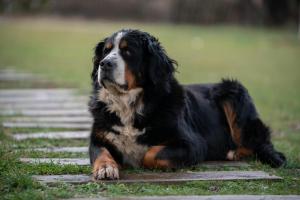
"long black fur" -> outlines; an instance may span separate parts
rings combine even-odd
[[[170,160],[173,166],[180,167],[194,165],[206,160],[226,160],[227,151],[236,149],[237,145],[233,142],[222,105],[227,102],[231,105],[237,117],[236,122],[241,131],[242,145],[253,150],[259,160],[274,167],[278,167],[284,164],[286,160],[283,154],[275,150],[270,139],[270,130],[261,120],[258,115],[253,102],[247,91],[237,80],[223,80],[219,83],[213,84],[197,84],[184,86],[178,83],[174,76],[176,62],[169,58],[157,39],[147,33],[136,30],[122,30],[126,33],[125,38],[135,57],[128,58],[124,55],[124,59],[137,79],[137,84],[143,88],[143,99],[144,107],[142,115],[136,113],[134,127],[140,129],[146,128],[146,132],[138,138],[136,142],[149,146],[162,144],[168,146],[157,155],[158,159]],[[90,143],[90,155],[92,164],[99,153],[101,147],[106,147],[121,166],[123,162],[122,153],[111,144],[100,138],[98,134],[105,131],[113,131],[111,127],[115,125],[123,126],[121,121],[115,113],[109,113],[106,109],[106,104],[97,99],[97,95],[101,88],[96,79],[96,74],[100,61],[103,57],[103,51],[104,43],[113,39],[114,35],[98,44],[95,49],[94,66],[92,74],[93,88],[93,93],[89,104],[91,112],[94,118]]]

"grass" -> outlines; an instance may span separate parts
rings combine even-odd
[[[50,199],[87,196],[170,195],[238,194],[300,194],[300,131],[297,127],[300,123],[300,94],[297,88],[300,86],[300,42],[297,38],[295,33],[290,30],[269,29],[246,27],[224,26],[211,26],[207,27],[199,26],[159,24],[141,24],[129,22],[116,23],[95,21],[89,22],[79,20],[31,19],[16,20],[2,19],[0,23],[0,68],[13,67],[18,70],[42,74],[54,81],[55,85],[79,87],[86,94],[90,89],[90,82],[89,78],[93,49],[96,43],[104,37],[117,30],[125,27],[138,28],[149,32],[157,36],[171,57],[176,59],[179,64],[177,76],[183,84],[199,82],[217,82],[223,77],[237,78],[248,88],[262,117],[274,129],[273,140],[276,148],[285,153],[288,158],[288,165],[284,168],[274,169],[251,160],[251,168],[240,168],[246,170],[263,170],[283,177],[282,181],[207,181],[193,182],[177,185],[139,184],[121,184],[111,185],[91,183],[80,185],[59,184],[52,187],[41,185],[29,178],[33,174],[39,174],[90,173],[90,167],[80,167],[72,165],[64,166],[59,166],[52,164],[34,165],[24,164],[18,161],[18,157],[87,157],[83,154],[30,152],[21,150],[32,147],[71,146],[87,146],[88,140],[58,140],[36,139],[15,142],[8,136],[16,132],[24,133],[44,130],[22,129],[0,129],[0,199]],[[210,170],[199,166],[187,170],[199,171]],[[139,173],[144,171],[129,169],[128,172]],[[221,168],[215,170],[232,170],[227,168]]]

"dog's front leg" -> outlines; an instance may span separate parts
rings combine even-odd
[[[167,146],[153,146],[149,148],[149,149],[146,153],[143,159],[143,166],[146,168],[156,168],[165,169],[172,168],[172,165],[170,161],[165,159],[160,159],[156,156]]]
[[[206,144],[205,146],[204,142],[202,146],[195,146],[183,146],[183,145],[179,147],[169,146],[154,146],[150,147],[148,151],[146,153],[143,159],[143,166],[146,168],[153,168],[168,169],[177,168],[181,167],[194,165],[204,160],[206,153]]]
[[[99,148],[99,147],[92,145],[90,147],[90,154],[91,162],[93,170],[93,178],[96,180],[108,179],[111,180],[115,179],[119,179],[119,167],[117,163],[112,156],[108,150],[104,147]]]

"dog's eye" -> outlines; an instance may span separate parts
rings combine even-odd
[[[130,56],[132,55],[132,52],[127,48],[123,48],[122,50],[125,55]]]
[[[131,51],[127,49],[126,51],[125,49],[125,54],[129,56],[131,55]]]

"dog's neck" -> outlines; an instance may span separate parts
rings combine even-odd
[[[112,92],[105,88],[103,87],[99,90],[98,99],[99,100],[107,104],[107,110],[112,113],[114,113],[120,118],[121,122],[125,125],[132,125],[134,121],[134,118],[136,114],[143,115],[142,112],[144,105],[142,99],[143,93],[143,89],[141,88],[137,88],[121,93]]]

